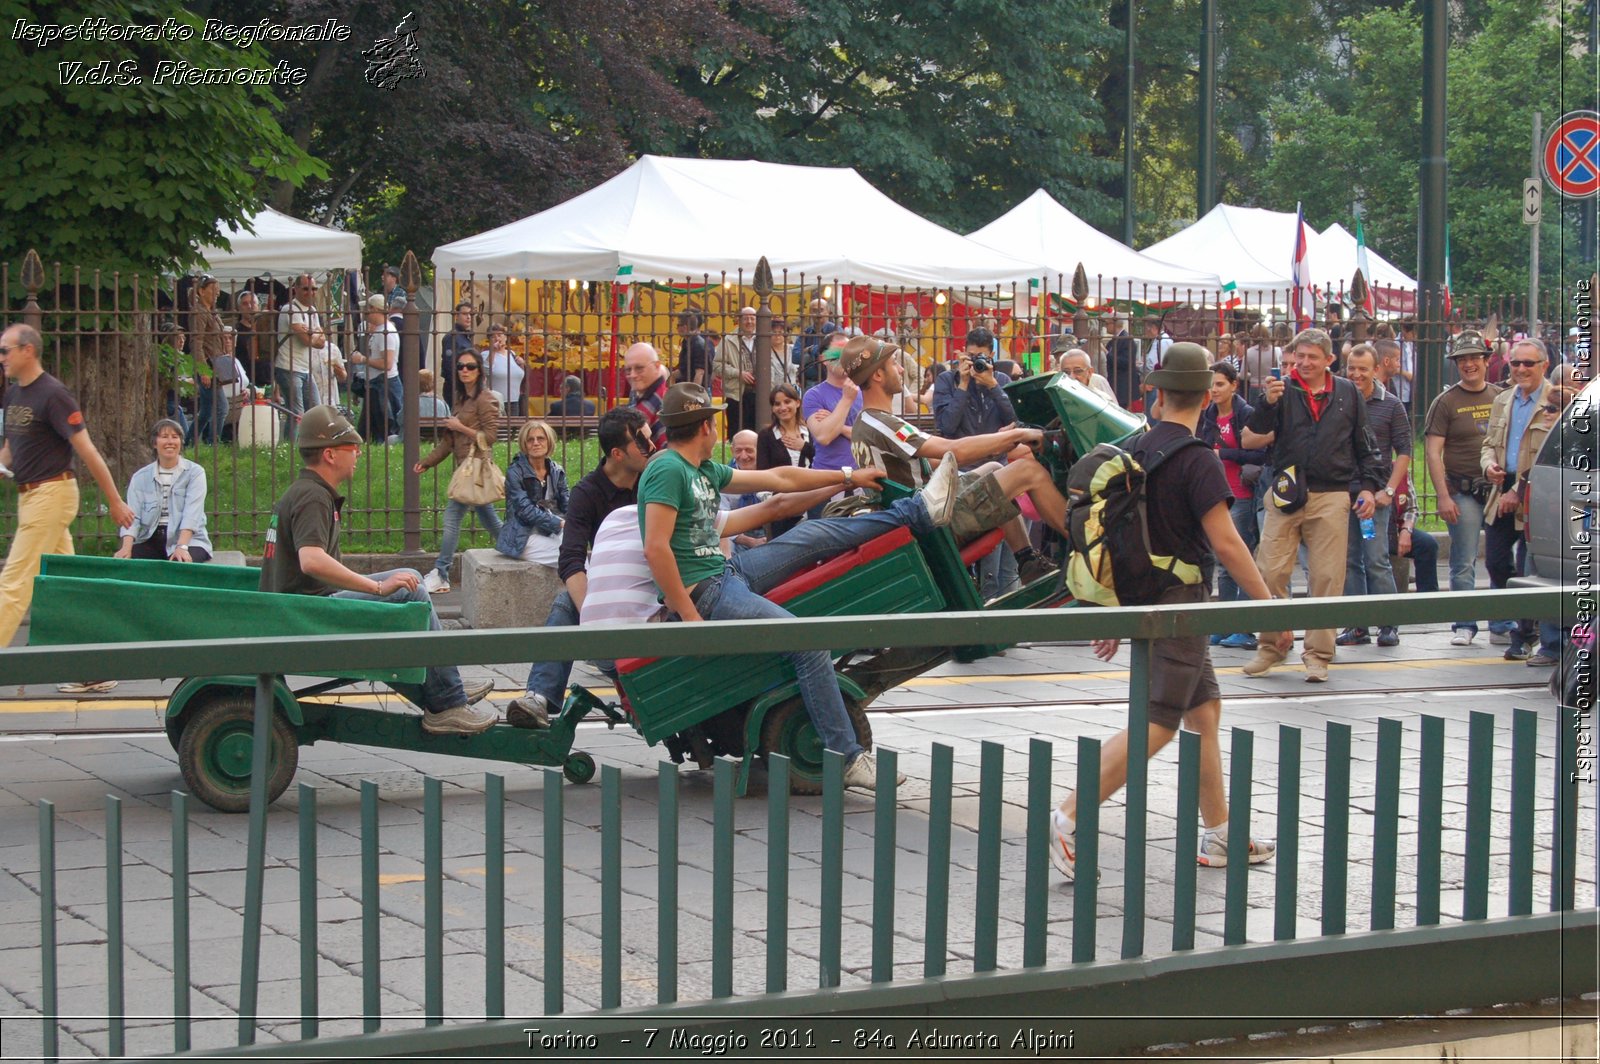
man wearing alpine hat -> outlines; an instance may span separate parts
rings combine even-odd
[[[261,591],[393,602],[430,602],[417,571],[410,569],[395,569],[366,576],[346,567],[340,559],[341,510],[346,500],[337,489],[354,474],[363,440],[350,422],[331,406],[317,405],[304,413],[295,439],[304,467],[273,508],[267,535],[259,587]],[[428,667],[423,684],[394,683],[392,688],[423,710],[422,729],[433,734],[475,734],[492,728],[500,719],[493,709],[474,705],[488,694],[493,684],[484,680],[465,690],[456,666]],[[442,628],[430,604],[430,630]]]

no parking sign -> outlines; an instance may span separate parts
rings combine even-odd
[[[1544,176],[1557,191],[1569,198],[1591,197],[1600,191],[1600,113],[1585,110],[1570,112],[1562,117],[1549,134],[1542,155]]]

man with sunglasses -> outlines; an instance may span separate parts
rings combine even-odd
[[[566,588],[555,597],[544,627],[577,626],[588,587],[588,560],[601,524],[611,513],[636,502],[636,485],[654,449],[645,415],[636,407],[626,406],[611,409],[598,420],[597,433],[603,457],[602,463],[571,488],[556,570]],[[507,721],[523,728],[547,727],[550,713],[560,708],[571,673],[571,661],[533,662],[525,686],[525,694],[507,705]]]
[[[91,439],[76,400],[59,380],[42,369],[42,339],[34,327],[15,323],[0,333],[0,363],[10,383],[4,398],[4,438],[0,445],[0,475],[14,478],[18,488],[17,526],[0,578],[0,649],[9,645],[31,603],[34,582],[43,554],[73,554],[70,526],[79,509],[79,490],[71,462],[75,455],[89,470],[109,507],[110,515],[120,528],[134,524],[134,514],[121,497],[110,472]]]
[[[318,287],[310,274],[302,274],[296,280],[291,301],[280,313],[278,323],[279,345],[274,363],[274,379],[277,386],[279,400],[296,416],[321,403],[311,371],[312,367],[312,351],[325,348],[327,339],[320,316],[314,304]]]
[[[1492,588],[1506,587],[1511,577],[1526,572],[1526,543],[1524,539],[1528,475],[1553,422],[1544,416],[1552,387],[1546,379],[1548,360],[1544,343],[1536,338],[1525,338],[1512,345],[1509,361],[1510,385],[1494,398],[1480,452],[1480,467],[1491,488],[1485,503],[1485,560]],[[1540,646],[1532,657],[1528,647],[1538,639],[1534,620],[1523,618],[1511,632],[1504,658],[1509,661],[1525,660],[1529,665],[1552,665],[1560,658],[1560,645]]]

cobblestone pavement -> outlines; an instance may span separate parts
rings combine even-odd
[[[0,1038],[6,1059],[39,1051],[38,800],[56,803],[62,1054],[108,1052],[105,795],[121,798],[129,1052],[160,1053],[172,1047],[170,791],[182,785],[172,749],[161,734],[97,735],[104,727],[157,728],[163,685],[128,683],[106,697],[64,700],[52,690],[7,688],[0,695],[0,730],[49,729],[5,740],[0,765]],[[1467,719],[1474,710],[1493,714],[1496,738],[1489,915],[1506,913],[1510,730],[1515,708],[1535,710],[1539,722],[1535,910],[1547,907],[1555,706],[1536,674],[1485,643],[1456,649],[1443,626],[1405,630],[1401,647],[1342,649],[1329,684],[1311,689],[1293,667],[1251,680],[1239,672],[1245,653],[1214,650],[1224,692],[1225,758],[1234,726],[1254,732],[1253,823],[1257,835],[1275,836],[1279,726],[1302,728],[1299,933],[1318,934],[1322,876],[1322,805],[1326,722],[1343,721],[1353,729],[1348,915],[1352,931],[1369,926],[1376,722],[1385,716],[1405,721],[1397,927],[1414,923],[1419,712],[1446,719],[1443,865],[1445,918],[1459,918],[1465,848]],[[381,956],[385,1026],[419,1025],[423,999],[422,778],[444,781],[446,1011],[468,1019],[483,1011],[484,771],[506,776],[508,1011],[531,1016],[543,1013],[543,782],[541,770],[323,743],[303,749],[297,782],[317,788],[320,1006],[326,1017],[361,1012],[359,783],[380,785]],[[899,751],[904,784],[896,826],[895,965],[897,978],[922,976],[931,744],[954,748],[955,789],[948,966],[953,975],[972,968],[976,895],[978,762],[985,740],[1005,747],[999,965],[1021,966],[1027,746],[1036,737],[1053,743],[1053,788],[1059,798],[1074,780],[1077,737],[1107,738],[1125,723],[1126,652],[1106,666],[1081,646],[1028,646],[967,666],[945,666],[881,698],[872,720],[877,744]],[[236,1037],[246,820],[190,803],[191,996],[196,1047],[231,1045]],[[623,801],[624,1004],[656,1002],[657,766],[663,755],[630,732],[585,724],[576,746],[621,769]],[[291,787],[270,814],[259,1010],[262,1041],[298,1037],[297,791]],[[600,994],[600,788],[566,785],[564,972],[567,1010],[597,1008]],[[712,904],[712,773],[681,768],[679,998],[710,995]],[[763,990],[766,960],[767,808],[759,772],[749,797],[736,803],[734,985],[739,994]],[[816,986],[819,958],[821,799],[792,800],[788,953],[790,987]],[[868,980],[873,919],[873,800],[855,792],[845,797],[844,985]],[[1151,765],[1146,914],[1146,952],[1166,953],[1172,940],[1176,743]],[[1117,957],[1122,937],[1125,812],[1120,794],[1104,808],[1096,956]],[[1199,870],[1197,946],[1221,944],[1224,872]],[[1048,960],[1065,964],[1073,946],[1072,886],[1052,880]],[[1275,863],[1249,872],[1249,940],[1271,937]],[[1595,905],[1595,800],[1585,787],[1580,818],[1579,905]],[[495,677],[500,704],[520,689],[522,666],[465,670]],[[359,1020],[328,1019],[323,1033],[357,1033]],[[400,712],[397,698],[372,694]]]

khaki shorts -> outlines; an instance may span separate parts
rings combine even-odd
[[[959,491],[951,522],[951,530],[958,544],[966,544],[984,533],[999,527],[1020,515],[1020,509],[1005,493],[993,472],[980,475],[961,474]]]
[[[1209,655],[1209,641],[1206,635],[1157,639],[1153,641],[1150,662],[1148,719],[1150,723],[1171,730],[1177,730],[1185,713],[1210,701],[1220,699],[1220,692]],[[1208,596],[1203,586],[1173,588],[1158,599],[1159,604],[1205,602]]]

